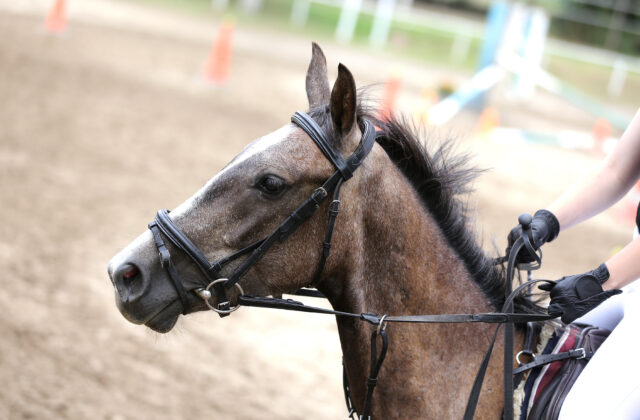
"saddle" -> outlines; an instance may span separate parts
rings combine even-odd
[[[598,327],[576,323],[560,328],[554,328],[549,325],[545,326],[541,331],[536,353],[532,362],[523,364],[513,372],[517,375],[524,375],[515,391],[514,408],[515,418],[522,420],[545,420],[558,419],[561,407],[572,386],[593,355],[609,335],[610,331]]]

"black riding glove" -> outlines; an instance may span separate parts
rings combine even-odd
[[[616,295],[623,291],[616,289],[604,291],[601,285],[609,279],[609,272],[605,264],[601,264],[598,268],[587,273],[564,277],[556,282],[550,281],[546,284],[542,284],[538,286],[541,290],[550,291],[551,300],[548,309],[548,313],[553,316],[561,316],[561,320],[566,324],[570,323],[589,312],[611,296]]]
[[[534,215],[531,224],[531,228],[533,240],[532,246],[537,250],[545,243],[553,240],[558,236],[560,228],[557,218],[549,210],[538,210]],[[510,255],[511,248],[517,239],[521,237],[522,233],[522,226],[519,224],[511,230],[508,236],[508,246],[506,250],[507,257]],[[524,246],[519,252],[516,258],[516,264],[535,262],[535,258]]]

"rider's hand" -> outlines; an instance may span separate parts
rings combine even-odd
[[[533,240],[532,246],[537,250],[545,243],[553,240],[558,236],[560,228],[557,218],[549,210],[538,210],[534,215],[531,224],[531,228]],[[522,234],[522,226],[519,224],[511,230],[508,236],[508,246],[506,250],[506,254],[508,258],[512,246],[515,242]],[[526,248],[522,247],[516,259],[516,263],[526,263],[533,262],[535,259]]]
[[[546,291],[550,291],[551,300],[548,309],[549,315],[561,316],[561,321],[567,324],[584,315],[610,297],[623,292],[621,290],[615,289],[604,291],[601,285],[609,279],[609,272],[605,264],[601,264],[598,268],[587,273],[564,277],[556,282],[550,281],[546,284],[538,285],[539,288]]]

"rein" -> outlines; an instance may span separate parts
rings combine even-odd
[[[523,248],[536,257],[537,266],[527,266],[528,270],[539,268],[541,257],[533,247],[530,225],[531,217],[527,215],[520,216],[523,233],[513,245],[509,255],[495,260],[497,264],[508,261],[504,304],[500,313],[458,314],[432,314],[396,316],[367,313],[358,314],[315,307],[290,299],[251,296],[245,294],[238,282],[265,254],[277,242],[284,242],[301,225],[310,218],[332,192],[334,197],[330,204],[327,228],[322,246],[322,253],[309,287],[316,287],[330,253],[332,235],[339,208],[339,195],[341,184],[351,178],[373,147],[377,134],[371,121],[363,120],[363,132],[361,140],[353,154],[345,161],[326,137],[321,127],[307,114],[298,111],[290,119],[308,134],[325,156],[337,170],[299,206],[270,234],[238,251],[213,262],[209,261],[204,254],[182,231],[171,218],[168,210],[159,210],[153,222],[148,225],[159,253],[161,265],[166,271],[179,297],[184,314],[192,312],[194,294],[203,300],[208,307],[223,317],[243,306],[249,306],[342,316],[360,319],[377,327],[371,334],[371,358],[370,371],[367,381],[367,393],[359,420],[370,420],[371,405],[378,374],[386,355],[389,343],[386,333],[387,323],[498,323],[490,344],[480,366],[467,403],[464,420],[472,420],[474,415],[489,360],[501,325],[505,323],[504,391],[504,419],[513,420],[513,344],[514,324],[549,320],[554,317],[542,314],[513,313],[513,301],[522,291],[543,280],[530,280],[511,291],[514,274],[518,268],[515,263],[518,252]],[[171,256],[163,236],[192,260],[204,275],[206,284],[186,290],[171,260]],[[247,256],[227,278],[220,278],[219,273],[226,265],[243,256]],[[344,377],[345,397],[350,418],[354,412],[345,370]],[[294,294],[305,296],[324,297],[319,291],[304,287]],[[232,306],[227,296],[227,291],[235,287],[239,292],[236,306]],[[209,301],[214,295],[218,299],[215,306]],[[382,345],[378,354],[378,336]]]
[[[549,315],[513,313],[513,301],[521,293],[536,284],[548,280],[529,280],[512,291],[509,286],[501,313],[453,314],[431,314],[392,316],[369,313],[352,313],[305,305],[301,302],[291,299],[283,299],[242,295],[238,297],[238,305],[349,317],[359,319],[378,327],[371,334],[371,359],[370,374],[367,380],[367,392],[363,411],[360,415],[360,420],[370,420],[371,397],[377,382],[377,375],[382,364],[388,348],[388,340],[385,331],[388,323],[489,323],[498,324],[491,341],[479,368],[471,390],[463,420],[473,420],[484,378],[501,324],[505,324],[504,389],[504,405],[503,420],[513,420],[513,391],[520,379],[524,365],[515,372],[513,368],[513,326],[517,323],[527,323],[527,342],[532,342],[533,329],[530,323],[546,321],[555,318]],[[529,272],[540,267],[541,258],[530,243],[530,215],[522,215],[519,220],[523,228],[523,234],[512,246],[508,259],[507,284],[511,285],[517,267],[514,260],[523,247],[534,254],[537,265],[523,265]],[[354,412],[350,394],[350,388],[345,370],[343,374],[343,386],[350,418]],[[306,289],[302,289],[294,294],[305,296],[324,297],[321,293],[315,294]],[[378,334],[382,341],[382,349],[378,357],[376,343]],[[530,353],[528,344],[522,353]],[[514,385],[514,373],[518,374]]]
[[[485,375],[501,324],[513,327],[515,323],[525,323],[546,321],[555,318],[545,314],[528,314],[509,312],[513,305],[513,300],[521,293],[535,284],[546,280],[529,280],[510,292],[506,298],[501,312],[466,314],[431,314],[392,316],[369,313],[354,313],[339,311],[306,305],[296,300],[242,295],[238,297],[238,305],[349,317],[367,322],[377,327],[371,334],[371,361],[370,374],[367,380],[367,393],[363,411],[360,415],[360,420],[370,420],[370,403],[374,389],[377,383],[377,375],[382,364],[388,348],[388,340],[385,331],[388,323],[487,323],[498,324],[475,378],[469,397],[463,420],[473,419]],[[513,391],[515,387],[513,377],[513,335],[508,336],[509,333],[505,327],[504,390],[505,401],[503,419],[508,420],[513,419]],[[518,251],[524,247],[525,241],[521,238],[512,246],[509,271],[513,274],[516,268],[514,261]],[[343,385],[350,417],[354,411],[350,396],[350,388],[345,370],[343,377]],[[376,341],[379,334],[382,341],[382,350],[378,357],[376,350]],[[305,296],[324,297],[308,293],[307,289],[302,289],[294,294]],[[508,353],[512,357],[505,357]],[[507,275],[512,279],[513,275]],[[532,269],[537,267],[526,267]]]

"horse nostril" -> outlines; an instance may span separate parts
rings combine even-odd
[[[139,269],[135,266],[130,266],[123,274],[123,279],[128,280],[130,280],[135,277],[140,273]]]
[[[138,299],[144,291],[144,280],[141,272],[138,266],[130,263],[126,263],[114,269],[113,276],[113,280],[115,288],[123,302],[131,302]]]

